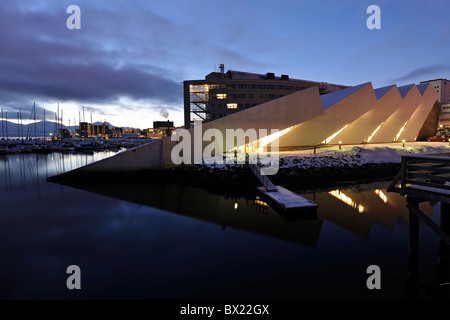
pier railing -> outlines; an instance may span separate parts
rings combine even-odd
[[[438,155],[414,155],[402,156],[400,171],[389,187],[387,191],[397,192],[403,195],[410,195],[421,198],[438,200],[447,202],[450,201],[450,154],[442,154]],[[400,183],[399,188],[397,185]]]
[[[261,168],[257,165],[259,164],[254,164],[250,163],[249,166],[250,169],[262,184],[266,189],[268,191],[276,191],[277,189],[275,186],[265,174],[264,176],[261,172]]]

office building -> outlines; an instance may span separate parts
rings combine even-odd
[[[184,110],[185,128],[189,128],[195,121],[206,122],[218,119],[236,112],[259,105],[268,101],[280,98],[289,94],[312,87],[317,87],[320,94],[325,94],[347,88],[348,86],[303,80],[293,79],[286,75],[277,76],[273,73],[259,74],[229,70],[225,74],[223,65],[220,65],[221,72],[213,72],[207,75],[204,80],[192,80],[184,81]]]
[[[450,80],[444,79],[434,79],[436,80],[431,80],[420,82],[423,83],[430,83],[435,90],[437,91],[438,95],[438,100],[442,105],[440,114],[439,119],[439,125],[446,126],[450,126]]]

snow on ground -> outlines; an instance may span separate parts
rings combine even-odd
[[[279,163],[280,169],[287,168],[301,168],[305,169],[323,167],[357,166],[369,163],[399,163],[402,155],[413,154],[441,154],[446,153],[450,155],[450,147],[448,142],[406,142],[405,147],[401,143],[370,144],[352,145],[343,145],[340,151],[338,146],[317,147],[315,155],[313,149],[309,149],[290,151],[279,151],[280,162]],[[225,158],[218,156],[204,161],[202,166],[224,170],[238,165],[242,165],[245,161],[245,155],[241,153],[237,153],[237,164],[234,164],[234,154],[225,154]]]
[[[367,163],[399,163],[402,155],[413,154],[441,154],[446,153],[450,155],[450,147],[448,142],[407,142],[404,147],[399,143],[374,144],[356,145],[345,145],[340,151],[338,146],[333,146],[317,149],[314,155],[312,149],[297,151],[290,151],[280,152],[280,168],[288,168],[295,167],[299,168],[332,167],[348,165],[361,165]]]

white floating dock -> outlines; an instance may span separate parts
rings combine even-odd
[[[281,186],[276,186],[276,191],[268,191],[263,187],[258,187],[259,191],[266,197],[273,201],[280,206],[286,210],[292,210],[304,208],[311,208],[318,207],[318,205],[312,201],[308,200],[285,188]]]

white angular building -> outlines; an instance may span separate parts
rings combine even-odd
[[[435,134],[438,123],[441,105],[438,101],[438,94],[431,84],[410,85],[399,87],[395,85],[374,89],[370,82],[320,96],[318,87],[312,87],[229,115],[203,124],[200,129],[195,127],[186,131],[193,151],[201,154],[206,147],[214,144],[218,153],[226,152],[227,144],[205,138],[203,134],[209,129],[213,129],[225,137],[227,129],[257,130],[264,129],[275,129],[282,131],[277,134],[280,150],[284,150],[324,144],[339,144],[383,143],[422,140]],[[176,166],[172,158],[173,150],[179,142],[172,140],[176,137],[167,137],[121,153],[117,155],[75,170],[85,172],[120,172],[159,169]],[[248,136],[244,143],[249,146],[257,146],[257,150],[271,145],[263,143],[261,137],[255,140]],[[185,163],[201,163],[203,159],[195,159],[193,154]]]

